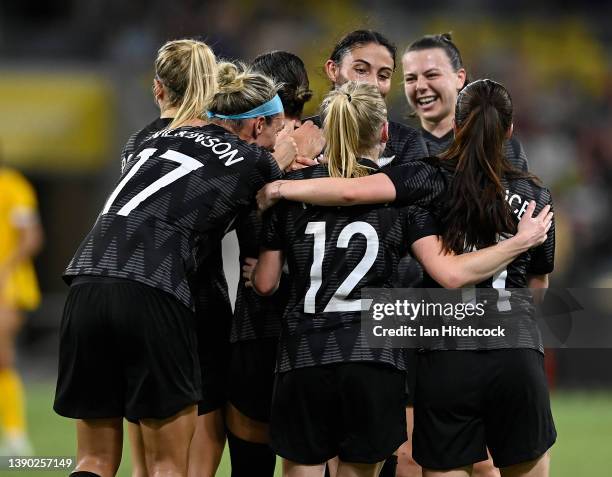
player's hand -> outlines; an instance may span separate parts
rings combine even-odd
[[[297,145],[299,156],[305,159],[312,160],[320,155],[325,145],[325,139],[322,130],[311,121],[307,121],[298,128],[291,132],[291,137],[293,137]]]
[[[242,275],[245,280],[244,286],[247,288],[253,288],[253,274],[258,261],[258,260],[254,258],[246,257],[244,263],[242,267]]]
[[[291,136],[295,129],[296,120],[291,120],[285,119],[284,122],[283,128],[278,132],[277,137],[277,141],[286,139],[287,137]]]
[[[536,205],[535,201],[530,201],[528,206],[518,225],[518,230],[517,237],[521,238],[525,241],[527,248],[532,248],[544,243],[547,237],[547,234],[552,224],[553,213],[550,205],[545,206],[535,218],[533,215]]]
[[[288,169],[292,171],[308,167],[317,165],[319,164],[317,160],[308,158],[300,155],[298,155],[294,161],[289,167]]]
[[[275,148],[272,154],[281,170],[285,170],[291,165],[298,155],[298,148],[294,139],[288,135],[282,135],[282,137],[280,132],[277,138]]]
[[[266,210],[278,202],[282,197],[280,189],[283,184],[287,182],[287,181],[278,180],[267,184],[258,191],[256,198],[257,204],[261,212]]]

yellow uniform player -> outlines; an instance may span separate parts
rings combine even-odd
[[[36,195],[31,185],[21,174],[14,170],[0,166],[0,427],[4,441],[0,449],[0,454],[11,455],[23,455],[31,452],[26,432],[23,389],[21,380],[14,368],[15,356],[15,338],[23,320],[23,312],[35,309],[40,301],[40,293],[31,259],[34,254],[39,250],[42,243],[42,231],[38,217]]]

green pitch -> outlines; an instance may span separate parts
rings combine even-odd
[[[574,477],[580,475],[607,475],[610,467],[610,451],[612,447],[612,392],[602,393],[555,392],[552,397],[553,412],[559,436],[556,444],[552,450],[552,477]],[[59,455],[64,456],[74,455],[76,447],[74,425],[70,420],[59,417],[51,410],[54,389],[52,384],[33,384],[28,387],[28,411],[30,435],[37,456]],[[45,477],[66,476],[68,472],[35,472],[31,471],[9,472],[0,470],[0,476],[31,477]],[[129,451],[124,445],[124,459],[118,475],[122,477],[129,477],[130,461]],[[220,477],[229,477],[230,473],[229,459],[226,451],[218,475]],[[280,461],[278,462],[276,475],[280,475]]]

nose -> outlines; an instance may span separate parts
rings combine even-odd
[[[418,75],[417,78],[416,84],[415,86],[417,91],[422,91],[426,89],[427,89],[427,83],[426,78],[422,75]]]

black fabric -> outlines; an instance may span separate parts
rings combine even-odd
[[[428,156],[440,156],[449,149],[454,139],[454,133],[452,130],[443,136],[438,138],[421,127],[420,132],[424,141]],[[528,171],[528,164],[527,157],[520,141],[514,135],[509,140],[504,141],[504,154],[507,160],[517,169],[524,172]]]
[[[384,464],[378,477],[395,477],[396,473],[398,458],[395,454],[386,459]]]
[[[290,273],[290,283],[287,306],[281,323],[282,328],[277,371],[282,372],[301,367],[324,365],[337,362],[366,361],[386,363],[404,370],[403,350],[389,346],[374,349],[364,345],[361,323],[361,288],[389,288],[393,286],[399,258],[407,253],[411,244],[420,238],[439,233],[434,219],[427,211],[418,207],[399,208],[382,205],[369,205],[346,207],[321,207],[286,201],[282,201],[265,215],[261,246],[269,250],[282,250]],[[329,176],[326,166],[316,166],[291,173],[285,178],[295,180]]]
[[[243,208],[249,206],[256,192],[267,182],[280,178],[281,173],[274,159],[268,151],[247,143],[220,127],[212,125],[201,127],[186,127],[155,133],[138,148],[124,170],[118,184],[108,198],[95,224],[73,257],[64,274],[65,281],[69,282],[73,276],[86,274],[132,279],[172,294],[189,308],[195,308],[188,281],[219,241],[230,223]]]
[[[71,473],[69,477],[102,477],[97,474],[91,472],[83,471],[77,471],[72,473]]]
[[[276,463],[276,456],[274,452],[268,444],[255,443],[243,440],[234,435],[228,429],[227,436],[231,462],[231,477],[250,477],[254,476],[261,477],[273,477]]]
[[[335,456],[348,463],[367,463],[371,464],[385,460],[407,439],[405,412],[405,373],[390,366],[368,363],[345,363],[341,364],[303,368],[278,374],[276,378],[270,426],[271,446],[278,455],[297,463],[307,465],[320,464]]]
[[[506,467],[538,458],[552,446],[556,439],[556,432],[551,412],[542,353],[529,349],[506,349],[487,351],[436,351],[419,353],[418,358],[416,399],[414,408],[415,424],[413,435],[413,458],[422,466],[429,469],[446,470],[462,467],[487,459],[487,446],[490,451],[496,467]]]
[[[246,416],[257,421],[269,422],[272,399],[274,376],[278,346],[278,338],[259,338],[261,339],[241,341],[231,344],[228,384],[228,399],[236,409]]]
[[[60,329],[59,370],[54,408],[57,413],[66,417],[86,419],[97,418],[126,417],[133,422],[145,418],[164,419],[172,416],[186,407],[197,403],[201,398],[201,374],[198,357],[194,314],[170,295],[137,282],[125,283],[94,283],[89,276],[91,282],[71,287],[65,306]]]
[[[281,328],[281,319],[287,302],[289,277],[283,272],[277,291],[270,296],[260,296],[251,288],[245,287],[245,280],[239,268],[239,280],[237,289],[233,323],[230,339],[232,343],[262,338],[279,337]],[[260,250],[262,227],[262,222],[257,209],[257,205],[253,204],[251,208],[245,211],[238,217],[236,231],[240,253],[240,263],[236,265],[241,267],[246,257],[257,258]]]
[[[226,385],[229,342],[229,332],[232,320],[232,309],[229,297],[228,288],[223,266],[221,239],[210,245],[210,252],[189,280],[194,301],[197,322],[198,344],[202,372],[203,392],[203,399],[198,406],[199,415],[210,412],[223,406],[226,401]],[[129,138],[123,149],[121,171],[127,166],[142,143],[152,138],[155,133],[169,126],[173,118],[158,118]]]

